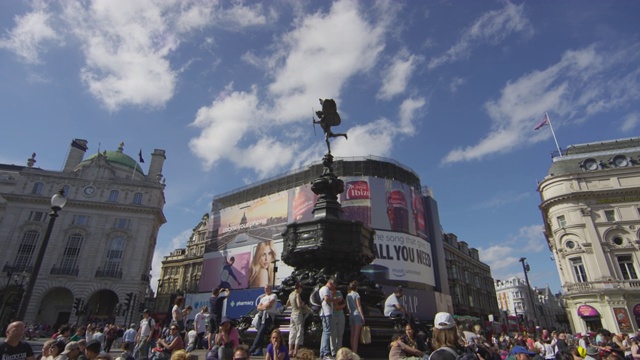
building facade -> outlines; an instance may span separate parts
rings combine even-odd
[[[205,214],[200,221],[194,228],[185,248],[176,249],[167,256],[163,256],[162,266],[158,283],[156,302],[156,312],[158,320],[162,320],[169,314],[176,296],[188,293],[195,293],[199,291],[199,283],[202,271],[203,256],[207,240],[206,236],[209,220],[209,214]]]
[[[456,316],[463,316],[474,317],[487,322],[491,318],[498,319],[499,314],[495,288],[492,286],[493,282],[489,266],[481,262],[479,258],[479,253],[477,249],[469,247],[467,242],[459,241],[455,234],[447,233],[444,237],[444,248],[449,286],[453,303],[454,312]]]
[[[562,155],[553,157],[551,166],[547,175],[538,187],[541,197],[541,208],[549,248],[553,253],[563,289],[569,319],[575,332],[592,331],[603,327],[613,332],[632,332],[640,328],[640,281],[638,277],[640,214],[640,138],[633,138],[569,146]]]
[[[555,330],[569,331],[570,327],[566,317],[562,299],[560,295],[554,295],[548,286],[545,288],[531,288],[527,285],[526,280],[518,277],[512,277],[506,280],[495,280],[495,290],[498,301],[498,305],[500,313],[500,322],[504,330],[513,333],[527,330],[532,332],[533,328]]]
[[[0,242],[3,250],[0,254],[3,273],[21,276],[0,286],[3,290],[2,321],[5,322],[14,317],[24,289],[38,253],[43,242],[49,219],[51,197],[62,188],[68,200],[53,227],[33,292],[26,307],[25,321],[56,325],[88,321],[125,321],[126,314],[138,316],[138,303],[143,301],[149,289],[151,264],[159,229],[166,221],[163,211],[165,202],[162,170],[166,151],[157,149],[151,154],[148,174],[144,174],[137,161],[124,153],[122,143],[117,150],[99,152],[84,159],[88,148],[86,140],[74,139],[71,145],[62,171],[46,170],[35,166],[35,152],[25,166],[0,164]],[[123,307],[126,298],[131,298],[130,311],[126,312]]]

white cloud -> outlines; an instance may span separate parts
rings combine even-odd
[[[533,132],[533,128],[545,113],[549,112],[556,129],[573,120],[578,121],[608,110],[638,101],[640,97],[640,84],[637,80],[640,75],[638,64],[640,43],[618,48],[600,48],[594,45],[578,50],[566,51],[559,61],[545,69],[532,72],[506,84],[498,98],[487,102],[485,108],[492,122],[490,132],[478,144],[452,149],[441,162],[448,163],[463,161],[479,160],[491,155],[508,152],[516,148],[548,139],[551,134],[545,129]]]
[[[247,27],[263,25],[276,16],[271,10],[266,17],[262,4],[248,6],[238,2],[229,4],[211,1],[199,1],[109,0],[111,1],[61,2],[62,14],[48,12],[45,2],[39,1],[35,3],[33,11],[25,15],[16,17],[16,25],[0,43],[0,48],[8,48],[29,63],[38,63],[45,43],[49,45],[61,43],[61,37],[56,32],[55,25],[79,42],[85,57],[85,64],[80,71],[80,77],[92,95],[96,98],[110,111],[117,111],[123,106],[161,107],[173,97],[181,68],[171,64],[171,56],[190,32],[207,27],[219,26],[228,31],[240,30]]]
[[[411,54],[404,50],[397,54],[394,58],[389,66],[383,70],[384,76],[382,80],[382,85],[377,95],[378,99],[388,100],[404,92],[408,84],[410,78],[413,72],[422,60],[423,59],[415,55]]]
[[[517,235],[511,236],[499,245],[492,245],[486,248],[478,248],[481,261],[488,264],[491,268],[493,277],[501,279],[508,278],[518,271],[516,266],[521,266],[519,260],[522,256],[526,257],[528,253],[545,251],[547,248],[542,225],[532,225],[520,228]]]
[[[622,126],[620,127],[620,131],[625,133],[633,131],[640,123],[640,113],[633,113],[629,114],[624,118]]]
[[[240,141],[252,131],[259,131],[267,122],[259,117],[257,89],[253,87],[251,92],[233,91],[232,85],[228,85],[227,91],[214,100],[210,106],[199,108],[194,121],[191,125],[202,129],[200,135],[196,138],[191,139],[189,144],[191,151],[204,160],[205,170],[209,169],[219,160],[223,158],[240,161],[242,167],[253,165],[245,162],[233,155],[240,150]],[[259,166],[261,164],[253,164]]]
[[[518,262],[519,256],[513,256],[514,250],[512,247],[506,246],[500,246],[496,245],[488,248],[478,248],[481,261],[488,264],[491,268],[492,272],[503,269],[509,267]]]
[[[497,10],[489,11],[485,13],[463,32],[458,42],[443,54],[430,60],[428,64],[428,69],[433,69],[444,64],[454,62],[467,57],[475,47],[485,44],[496,45],[513,33],[523,33],[526,35],[532,34],[532,28],[530,22],[524,12],[524,3],[519,5],[515,5],[508,1],[504,1],[504,8]]]
[[[364,15],[360,13],[357,2],[348,0],[334,2],[328,14],[318,12],[298,20],[296,28],[279,39],[279,48],[266,61],[268,68],[274,79],[267,89],[274,100],[274,113],[278,114],[276,121],[281,122],[299,121],[308,117],[308,109],[298,104],[317,103],[318,98],[332,98],[339,102],[341,89],[347,80],[356,74],[368,71],[373,67],[384,47],[384,35],[387,30],[388,22],[383,19],[375,24],[367,22]]]
[[[28,64],[37,64],[41,62],[40,53],[45,50],[46,46],[57,45],[62,43],[62,38],[54,29],[52,25],[52,16],[47,7],[47,3],[43,1],[36,1],[32,4],[33,11],[21,16],[15,16],[15,27],[8,32],[6,37],[0,38],[0,49],[3,48],[12,51]]]
[[[162,244],[158,243],[155,248],[152,261],[152,267],[151,275],[152,277],[151,286],[156,292],[157,288],[157,280],[160,279],[162,265],[162,261],[164,256],[168,256],[171,252],[179,248],[185,248],[190,236],[192,235],[193,231],[192,229],[186,229],[176,236],[172,238],[170,242]]]
[[[276,39],[268,54],[244,53],[242,60],[264,69],[272,82],[266,86],[265,98],[259,98],[261,91],[256,87],[249,93],[235,92],[199,110],[193,125],[202,129],[200,135],[190,141],[191,151],[204,160],[207,170],[224,158],[239,167],[254,169],[262,178],[289,166],[296,167],[319,158],[327,150],[320,138],[321,130],[317,127],[319,134],[310,145],[310,131],[301,131],[297,124],[309,125],[311,109],[299,104],[312,104],[319,108],[318,98],[334,98],[340,111],[340,91],[347,81],[355,75],[369,71],[376,65],[384,45],[384,37],[389,28],[392,11],[380,11],[383,15],[374,20],[362,10],[354,0],[335,1],[327,13],[319,11],[310,15],[300,12],[294,29]],[[342,156],[365,155],[387,155],[392,148],[394,136],[414,134],[415,120],[426,103],[423,98],[408,98],[400,107],[397,124],[382,118],[367,124],[346,128],[349,123],[348,114],[341,112],[343,123],[337,132],[349,131],[349,139],[332,138],[332,150]],[[217,139],[223,133],[225,139]]]
[[[459,88],[467,82],[467,79],[459,77],[454,77],[451,81],[449,85],[449,86],[451,93],[456,93]]]
[[[475,209],[480,209],[495,208],[503,206],[512,203],[518,202],[522,200],[527,199],[532,195],[528,192],[517,194],[512,191],[506,191],[498,194],[486,201],[474,206]]]

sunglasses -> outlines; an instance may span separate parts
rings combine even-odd
[[[177,332],[178,329],[173,327],[169,329],[172,330],[176,330]]]

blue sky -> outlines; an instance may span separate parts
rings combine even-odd
[[[61,170],[72,138],[88,139],[90,155],[99,148],[114,150],[124,140],[126,152],[134,158],[141,148],[147,160],[155,147],[167,150],[164,174],[167,180],[165,212],[168,222],[161,228],[153,272],[158,275],[161,256],[182,245],[209,206],[213,196],[320,159],[325,150],[319,128],[315,137],[310,124],[312,108],[319,109],[318,98],[335,98],[343,121],[336,130],[349,132],[349,140],[337,139],[332,146],[334,157],[377,155],[392,158],[413,169],[438,200],[442,227],[480,250],[482,259],[491,265],[494,279],[523,274],[519,257],[529,258],[531,284],[560,290],[559,277],[543,236],[536,181],[545,177],[555,145],[548,127],[534,132],[533,128],[548,111],[561,146],[636,136],[640,127],[640,1],[280,1],[258,2],[224,1],[4,1],[0,2],[0,75],[1,163],[24,164],[34,151],[38,167]]]

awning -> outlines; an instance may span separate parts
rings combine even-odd
[[[578,306],[577,312],[578,316],[583,317],[600,317],[600,315],[598,311],[593,307],[585,304]]]

